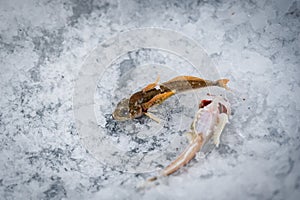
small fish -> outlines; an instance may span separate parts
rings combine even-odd
[[[190,137],[190,143],[182,153],[172,162],[166,168],[162,170],[159,176],[152,177],[147,181],[154,181],[160,177],[169,175],[175,172],[192,160],[195,156],[207,142],[212,138],[215,145],[218,147],[220,142],[220,136],[226,124],[230,115],[230,104],[223,98],[219,96],[213,96],[208,99],[202,100],[199,106],[199,109],[196,114],[194,120],[191,125],[191,129],[188,134]]]
[[[128,120],[140,117],[143,115],[145,115],[155,120],[155,121],[159,121],[156,117],[147,112],[149,108],[155,105],[160,104],[167,99],[177,93],[200,88],[211,86],[215,86],[222,87],[228,89],[226,84],[230,81],[227,79],[222,79],[215,81],[205,80],[201,78],[190,76],[178,76],[166,82],[159,84],[159,77],[155,82],[148,85],[141,90],[133,94],[130,98],[126,98],[122,100],[118,103],[116,108],[113,113],[113,119],[120,121]]]

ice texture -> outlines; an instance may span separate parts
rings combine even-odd
[[[0,4],[0,157],[0,199],[213,199],[298,199],[300,195],[300,80],[299,56],[300,46],[300,4],[299,0],[204,1],[131,1],[94,1],[62,0],[54,1],[22,0],[0,1]],[[155,49],[137,49],[117,58],[98,79],[94,97],[94,109],[102,140],[98,140],[107,156],[100,158],[92,154],[84,145],[78,132],[74,116],[73,94],[76,81],[80,75],[80,70],[92,51],[108,39],[130,29],[144,27],[158,27],[177,31],[193,39],[204,49],[215,64],[220,76],[231,79],[229,85],[235,92],[228,94],[233,113],[222,135],[219,149],[209,144],[204,154],[200,154],[178,173],[160,180],[146,189],[138,190],[137,186],[171,162],[187,144],[186,132],[196,111],[197,98],[207,91],[201,91],[176,95],[152,110],[163,122],[159,124],[145,117],[127,122],[117,122],[112,119],[111,114],[118,101],[154,81],[158,75],[165,81],[179,74],[198,75],[191,65],[180,57],[171,53]],[[105,146],[108,142],[119,149],[114,158]]]

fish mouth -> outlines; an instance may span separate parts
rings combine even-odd
[[[120,121],[125,121],[130,119],[130,116],[122,116],[116,112],[115,111],[112,115],[115,120]]]
[[[129,99],[122,99],[117,105],[112,115],[115,120],[120,121],[124,121],[130,119],[131,119],[130,111],[129,106]]]

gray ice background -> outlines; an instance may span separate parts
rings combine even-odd
[[[0,0],[0,85],[1,91],[0,106],[0,199],[186,199],[297,199],[300,195],[300,139],[299,135],[300,85],[299,53],[300,49],[300,2],[294,0],[206,1],[97,1],[34,1]],[[84,148],[77,131],[73,111],[73,94],[75,81],[87,55],[102,42],[123,31],[142,27],[160,27],[178,31],[194,39],[206,50],[209,56],[215,63],[221,77],[227,77],[231,80],[230,86],[238,91],[238,96],[232,96],[233,115],[221,138],[221,147],[210,150],[207,156],[199,156],[177,174],[162,180],[155,186],[142,191],[136,191],[136,185],[144,180],[150,174],[125,172],[133,163],[118,163],[117,159],[114,164],[104,165]],[[148,65],[173,65],[184,66],[185,62],[173,55],[144,49],[135,52],[131,52],[115,61],[110,69],[120,70],[106,72],[112,75],[111,79],[101,79],[95,92],[95,99],[99,104],[95,112],[100,125],[106,123],[107,135],[115,144],[128,148],[135,157],[140,141],[147,151],[153,151],[163,156],[157,160],[158,168],[167,165],[184,147],[187,141],[183,134],[188,128],[190,121],[189,116],[181,118],[178,113],[193,112],[191,104],[188,108],[184,105],[185,95],[168,100],[158,111],[162,118],[168,118],[171,123],[163,123],[162,130],[150,120],[143,118],[131,123],[139,133],[115,135],[114,131],[130,130],[130,124],[114,124],[108,113],[102,113],[102,105],[109,105],[108,110],[112,110],[121,94],[117,93],[113,100],[108,96],[103,99],[101,91],[110,85],[122,88],[126,79],[131,87],[124,87],[124,93],[128,94],[136,89],[131,76],[140,71],[133,69],[133,73],[125,74],[133,68]],[[155,138],[148,139],[142,130],[154,127],[156,131],[164,130]],[[178,144],[178,149],[163,148],[168,144],[167,138],[173,138]],[[144,84],[151,82],[158,73],[154,72],[149,76],[145,76]],[[176,127],[178,118],[188,120]],[[124,73],[124,80],[118,80],[118,73]],[[180,105],[173,109],[173,104]],[[146,146],[153,143],[153,148]],[[182,130],[175,133],[171,130]]]

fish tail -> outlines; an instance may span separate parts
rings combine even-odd
[[[201,149],[204,143],[204,139],[202,134],[198,134],[200,135],[197,135],[183,152],[170,164],[161,172],[162,177],[163,176],[167,176],[174,173],[175,172],[185,165],[191,160],[195,157],[196,153]]]
[[[158,178],[158,176],[153,176],[155,177],[152,177],[148,179],[147,178],[147,182],[152,182],[157,180]]]
[[[229,79],[219,79],[221,80],[217,80],[217,86],[225,88],[226,90],[230,90],[227,85],[227,84],[229,81]]]
[[[191,159],[195,157],[196,154],[201,148],[204,143],[204,140],[202,135],[197,135],[185,150],[170,164],[164,169],[163,169],[159,175],[151,177],[152,178],[147,179],[146,183],[150,183],[155,181],[162,177],[168,176],[168,175],[172,174],[178,170],[183,166],[187,164]]]

